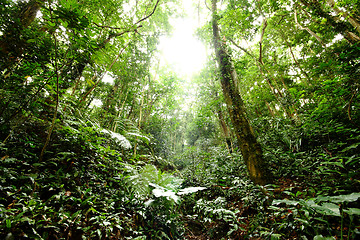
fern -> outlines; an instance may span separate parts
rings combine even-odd
[[[156,188],[158,189],[176,191],[179,187],[182,181],[182,180],[160,170],[159,170],[153,165],[148,164],[143,167],[138,171],[135,172],[133,176],[129,177],[127,182],[130,184],[134,191],[141,195],[146,195],[150,194],[152,188]]]
[[[127,139],[122,135],[118,133],[105,129],[102,128],[101,131],[103,133],[108,134],[119,143],[122,148],[129,149],[131,148],[131,144],[129,140]]]

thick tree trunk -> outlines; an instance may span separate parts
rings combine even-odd
[[[213,28],[213,37],[215,50],[220,71],[222,89],[228,109],[230,117],[235,129],[235,133],[239,143],[243,158],[248,170],[251,179],[254,183],[262,185],[270,182],[270,174],[264,161],[261,147],[257,140],[248,120],[246,116],[245,106],[241,97],[238,89],[235,84],[237,82],[235,70],[233,66],[229,55],[222,44],[219,34],[219,30],[217,20],[217,11],[216,6],[217,0],[212,0],[213,22],[212,26]]]
[[[6,30],[0,40],[0,59],[4,64],[0,64],[0,70],[4,69],[11,66],[22,54],[25,42],[21,37],[21,33],[23,29],[27,28],[35,19],[37,14],[45,0],[30,0],[28,3],[21,7],[16,17],[20,20],[18,21],[15,20],[13,24]]]

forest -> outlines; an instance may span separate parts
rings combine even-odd
[[[0,239],[61,239],[65,240],[100,239],[264,239],[274,240],[291,239],[307,240],[360,239],[360,0],[191,0],[192,13],[185,9],[182,0],[0,0]],[[200,70],[186,77],[161,60],[160,41],[174,32],[173,19],[184,18],[190,14],[200,23],[193,35],[207,47],[207,60]]]

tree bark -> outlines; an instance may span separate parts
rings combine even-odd
[[[233,152],[232,145],[229,128],[228,127],[225,121],[223,113],[220,102],[217,104],[216,105],[216,111],[218,118],[220,127],[223,134],[225,143],[230,154]],[[213,93],[217,101],[219,100],[218,96],[218,92],[215,90],[214,89]]]
[[[236,77],[237,77],[236,73],[231,61],[231,58],[227,52],[220,38],[217,17],[217,10],[216,6],[217,0],[212,0],[212,10],[213,18],[212,22],[213,32],[213,38],[215,50],[220,72],[221,83],[224,96],[228,109],[230,117],[235,129],[235,133],[238,140],[241,152],[251,180],[256,184],[263,185],[270,182],[270,174],[263,158],[262,150],[260,144],[258,143],[254,133],[246,116],[245,106],[241,97],[238,89],[235,84],[237,81]]]
[[[217,110],[217,111],[219,122],[220,125],[224,135],[226,145],[230,154],[232,153],[232,144],[230,135],[229,130],[225,121],[224,118],[221,108],[220,103]]]
[[[23,52],[24,46],[26,42],[25,40],[21,39],[22,30],[27,28],[35,19],[37,14],[45,0],[31,0],[20,8],[19,12],[15,18],[19,18],[13,21],[14,23],[9,26],[5,31],[3,36],[0,39],[0,62],[4,62],[0,64],[0,70],[2,70],[12,66],[13,63],[21,56]]]

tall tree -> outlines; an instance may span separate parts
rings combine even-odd
[[[212,0],[212,23],[214,47],[219,67],[221,83],[224,96],[228,109],[230,117],[234,127],[236,136],[239,142],[241,152],[245,163],[252,181],[257,184],[264,185],[270,181],[270,174],[264,160],[261,147],[257,140],[253,130],[247,118],[245,106],[238,89],[236,85],[237,83],[237,75],[232,62],[230,55],[229,55],[223,42],[221,41],[218,24],[217,5],[217,0]]]
[[[29,0],[27,3],[19,2],[16,7],[17,11],[16,10],[14,14],[3,34],[0,38],[0,69],[2,70],[12,65],[18,58],[22,54],[24,46],[26,43],[22,37],[22,33],[24,29],[28,28],[30,24],[34,21],[38,12],[45,1],[43,0]]]

